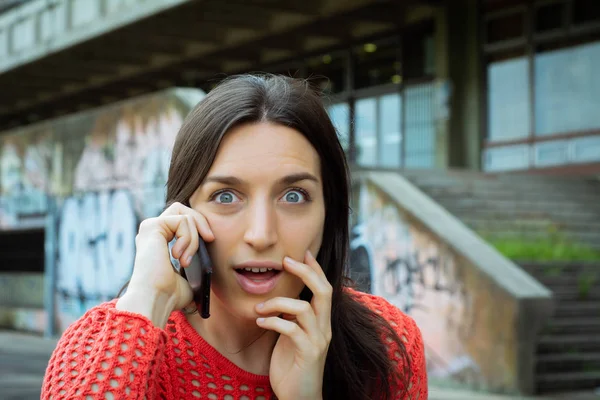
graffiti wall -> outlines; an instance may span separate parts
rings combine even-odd
[[[56,216],[55,258],[56,274],[56,326],[59,333],[92,306],[115,296],[131,274],[135,249],[134,243],[138,225],[143,219],[157,215],[164,209],[165,187],[174,139],[185,116],[202,97],[200,90],[172,89],[166,91],[4,134],[0,138],[0,230],[18,229],[27,225],[43,227],[48,204],[56,205],[49,211]]]
[[[43,221],[40,217],[45,215],[47,195],[52,185],[51,167],[53,148],[53,136],[51,128],[47,125],[41,125],[28,129],[19,130],[0,136],[0,231],[16,227],[23,227],[40,225]]]
[[[353,208],[355,212],[351,245],[351,268],[353,276],[363,289],[384,297],[414,318],[422,332],[425,344],[429,377],[433,380],[459,382],[474,388],[512,388],[515,382],[516,366],[510,347],[515,345],[512,337],[515,324],[515,307],[508,298],[472,268],[468,268],[468,262],[454,252],[411,217],[376,187],[368,183],[362,183],[354,189]],[[489,343],[499,343],[493,347]]]

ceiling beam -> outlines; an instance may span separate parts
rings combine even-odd
[[[184,26],[200,28],[204,25],[217,25],[222,29],[230,30],[231,29],[241,29],[257,31],[264,31],[270,22],[269,16],[263,16],[263,18],[249,18],[245,15],[232,12],[226,12],[222,10],[211,10],[206,7],[187,10],[189,11],[184,14],[179,13],[177,14],[163,15],[159,14],[154,19],[158,22],[175,27],[180,26]],[[154,26],[153,21],[148,21],[149,26]],[[209,5],[209,2],[204,5]]]
[[[266,12],[285,13],[311,17],[319,16],[320,5],[320,1],[310,0],[299,1],[291,0],[284,1],[278,0],[228,0],[228,1],[218,3],[230,8],[236,8],[242,10],[247,10],[252,9],[261,12]]]

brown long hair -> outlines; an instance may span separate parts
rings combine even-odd
[[[332,337],[326,361],[323,385],[323,398],[348,400],[391,399],[398,393],[392,393],[388,384],[390,380],[402,382],[405,393],[410,379],[409,358],[403,343],[387,321],[355,299],[345,290],[349,241],[349,180],[346,159],[335,130],[318,93],[312,90],[308,81],[275,75],[243,75],[227,78],[218,85],[192,110],[183,123],[174,144],[167,186],[167,206],[177,201],[187,205],[192,194],[203,181],[213,163],[219,144],[226,133],[239,124],[258,122],[269,122],[291,127],[305,136],[320,155],[325,207],[324,236],[317,258],[333,288],[332,307]],[[384,337],[391,337],[397,344],[402,356],[402,371],[390,360]],[[302,299],[310,301],[312,293],[306,288],[301,295]]]

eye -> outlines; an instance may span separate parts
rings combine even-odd
[[[237,200],[239,200],[235,194],[233,192],[229,191],[221,191],[216,193],[213,197],[213,198],[217,203],[222,204],[229,204],[233,203]]]
[[[292,203],[302,203],[308,201],[309,199],[308,193],[304,190],[300,189],[295,189],[288,191],[283,197],[284,201]]]

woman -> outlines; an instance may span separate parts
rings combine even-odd
[[[64,333],[48,365],[41,398],[230,399],[427,399],[427,381],[421,335],[413,320],[379,297],[361,293],[346,286],[344,277],[348,248],[349,197],[346,160],[335,131],[318,95],[304,81],[278,76],[243,76],[225,80],[205,97],[184,121],[174,145],[167,187],[167,209],[158,217],[142,221],[136,241],[137,249],[133,273],[125,295],[90,310]],[[178,238],[170,253],[185,269],[198,248],[199,238],[205,241],[215,268],[211,291],[211,315],[208,319],[182,311],[193,301],[190,286],[172,267],[167,243]]]

